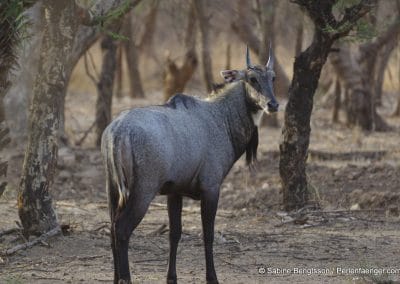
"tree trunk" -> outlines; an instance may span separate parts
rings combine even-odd
[[[340,80],[337,78],[336,80],[334,94],[334,101],[332,117],[332,122],[337,123],[339,122],[339,114],[341,103],[341,87]]]
[[[52,205],[49,189],[53,180],[57,160],[58,140],[58,132],[60,124],[60,117],[63,112],[63,103],[70,74],[79,58],[95,40],[99,33],[97,28],[93,27],[79,26],[78,20],[85,20],[77,13],[78,9],[74,1],[64,0],[57,1],[43,0],[43,6],[46,15],[41,49],[39,61],[39,70],[35,80],[29,120],[29,135],[18,195],[18,209],[25,236],[41,234],[58,226],[57,218]],[[122,4],[118,1],[98,1],[90,13],[86,11],[89,19],[97,19],[98,15],[102,15],[110,9]],[[130,3],[129,8],[135,7],[141,0],[137,0]],[[96,24],[89,21],[87,24]]]
[[[6,188],[7,184],[6,177],[7,175],[8,161],[4,160],[0,157],[0,199]],[[6,146],[10,143],[9,133],[9,129],[6,125],[4,121],[0,120],[0,152],[2,152]]]
[[[383,84],[385,71],[389,61],[391,55],[397,44],[397,40],[393,40],[386,46],[385,46],[381,53],[381,54],[377,70],[377,77],[375,85],[375,99],[376,105],[381,105],[382,101]]]
[[[347,113],[349,126],[360,126],[363,130],[372,131],[388,131],[390,128],[380,115],[376,112],[376,94],[374,93],[376,90],[376,74],[375,70],[377,59],[377,55],[380,50],[386,46],[390,46],[400,33],[400,19],[398,16],[391,25],[373,41],[359,46],[360,55],[357,61],[360,67],[360,73],[358,74],[362,83],[362,88],[355,88],[349,84],[350,89],[349,96],[350,97],[348,109]]]
[[[129,40],[124,41],[124,45],[129,74],[130,90],[131,97],[136,98],[143,98],[144,94],[139,67],[138,50],[135,41],[135,37],[134,30],[132,26],[133,25],[131,17],[126,17],[125,19],[123,28],[126,35],[128,36]]]
[[[43,0],[43,6],[46,14],[43,39],[39,62],[39,71],[36,77],[29,123],[29,137],[18,195],[18,209],[25,236],[42,234],[58,226],[57,218],[53,208],[49,190],[50,185],[53,181],[57,161],[58,139],[57,133],[60,121],[61,103],[66,86],[67,80],[65,72],[65,66],[69,59],[75,34],[78,26],[75,21],[74,2],[65,0],[59,1]]]
[[[393,116],[400,116],[400,86],[398,86],[399,90],[398,88],[397,101],[397,105],[395,110],[392,115]],[[399,61],[399,66],[398,77],[399,81],[398,81],[400,84],[400,63]],[[400,7],[400,4],[399,5]]]
[[[203,78],[208,92],[212,92],[213,83],[214,83],[212,71],[212,64],[210,47],[209,40],[210,21],[209,16],[206,15],[205,6],[205,0],[193,0],[193,4],[195,8],[197,20],[198,20],[201,36],[201,50]]]
[[[321,70],[327,58],[333,40],[316,31],[311,45],[295,59],[293,80],[289,92],[289,100],[286,106],[284,121],[284,126],[282,131],[283,139],[280,145],[280,158],[279,169],[282,182],[283,192],[283,202],[286,210],[291,210],[303,207],[307,204],[310,194],[307,181],[306,172],[306,162],[311,128],[310,127],[310,121],[313,105],[313,97],[318,84]]]
[[[348,90],[348,98],[345,105],[346,117],[346,124],[350,127],[359,126],[361,129],[369,131],[374,130],[384,130],[388,128],[386,124],[376,111],[376,107],[374,102],[372,82],[370,81],[374,81],[374,71],[375,57],[366,58],[362,64],[354,58],[353,54],[345,43],[340,44],[340,52],[336,52],[331,55],[331,61],[341,82],[343,83],[343,87]]]
[[[336,1],[318,1],[296,0],[296,3],[303,7],[313,21],[315,26],[315,31],[311,45],[296,58],[294,63],[292,84],[289,90],[289,99],[286,107],[284,119],[284,126],[282,132],[282,141],[280,144],[280,155],[279,170],[281,178],[283,191],[283,203],[286,210],[293,210],[303,207],[308,203],[310,195],[306,173],[306,163],[311,129],[310,125],[310,121],[313,105],[313,97],[317,87],[322,68],[326,61],[332,45],[334,41],[343,36],[347,35],[358,19],[370,10],[374,1],[364,0],[353,6],[348,8],[342,20],[338,22],[333,15],[333,6]],[[338,31],[332,32],[326,31],[325,26],[327,22],[333,27]]]
[[[98,94],[96,105],[96,146],[100,147],[102,134],[104,130],[111,121],[112,115],[111,111],[112,107],[112,99],[114,80],[116,68],[116,46],[115,42],[111,36],[108,35],[104,37],[101,43],[101,48],[103,52],[103,59],[102,68],[99,81],[97,86]]]
[[[301,53],[303,44],[304,29],[303,25],[304,27],[303,21],[304,23],[303,13],[299,13],[298,19],[299,17],[298,24],[296,30],[296,37],[295,52],[295,56],[297,56]]]
[[[225,66],[225,70],[230,70],[231,68],[231,47],[230,43],[227,43],[226,50],[226,55]]]
[[[188,20],[186,29],[185,40],[185,45],[186,51],[184,59],[182,64],[180,67],[171,59],[169,55],[167,56],[166,61],[163,77],[164,100],[166,101],[172,96],[178,93],[183,91],[187,83],[191,78],[196,68],[198,63],[197,56],[195,51],[196,27],[195,16],[195,12],[193,2],[189,9],[187,18]]]
[[[152,54],[153,49],[153,40],[155,33],[157,21],[157,18],[159,9],[158,9],[160,2],[160,0],[153,0],[153,3],[151,3],[151,6],[149,11],[143,21],[144,29],[143,33],[141,37],[140,43],[138,44],[138,48],[140,52],[144,52],[150,55]]]
[[[391,115],[394,116],[400,116],[400,93],[399,91],[398,96],[397,105],[395,110],[393,114]]]
[[[367,56],[364,60],[360,62],[363,85],[363,91],[362,91],[365,102],[357,102],[365,107],[361,109],[357,112],[350,115],[355,115],[355,124],[351,124],[351,126],[358,125],[364,130],[371,131],[387,131],[389,128],[385,121],[380,116],[377,112],[376,108],[375,85],[376,81],[375,80],[375,69],[377,58],[377,56],[374,52],[374,56]],[[354,95],[358,92],[353,92],[349,94]],[[367,51],[368,53],[371,51]]]
[[[116,70],[115,74],[116,86],[116,97],[118,98],[122,98],[123,96],[122,90],[123,68],[122,62],[123,54],[123,46],[122,42],[118,42],[117,47],[117,53]]]

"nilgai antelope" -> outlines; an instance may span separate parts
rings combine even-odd
[[[205,100],[181,94],[174,95],[165,105],[137,108],[121,113],[105,130],[102,137],[102,150],[106,171],[106,183],[109,199],[109,207],[111,219],[111,243],[114,261],[114,283],[131,283],[128,259],[128,246],[129,238],[144,216],[153,198],[158,194],[167,195],[170,250],[167,283],[177,283],[176,266],[177,247],[181,236],[181,221],[182,197],[186,196],[201,201],[201,213],[205,251],[207,283],[218,283],[213,260],[214,221],[216,214],[220,188],[225,177],[235,162],[246,152],[246,159],[249,165],[255,160],[258,143],[258,126],[263,112],[269,113],[276,112],[279,106],[274,96],[273,85],[275,74],[273,70],[274,61],[271,52],[266,66],[251,65],[248,48],[246,54],[247,67],[243,70],[225,70],[220,72],[227,85],[214,96]]]

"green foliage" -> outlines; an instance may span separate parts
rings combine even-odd
[[[0,2],[0,27],[1,25],[0,34],[0,62],[5,65],[11,66],[16,63],[16,47],[27,36],[26,29],[28,25],[28,21],[26,16],[25,16],[24,12],[27,7],[32,5],[35,1],[29,0],[4,0]]]
[[[360,3],[362,1],[360,0],[338,0],[334,6],[333,7],[333,8],[341,13],[344,13],[345,9],[351,7]]]
[[[101,32],[112,37],[115,40],[128,40],[130,39],[122,35],[109,30],[107,27],[117,20],[124,16],[131,8],[131,4],[132,0],[125,0],[122,4],[114,9],[113,9],[106,14],[95,18],[94,20],[97,24],[98,27],[100,31]]]
[[[344,41],[357,42],[361,42],[370,40],[378,34],[375,26],[369,21],[365,17],[358,20],[354,25],[351,32],[348,36],[342,39]],[[334,7],[336,13],[342,16],[348,8],[352,7],[352,6],[360,4],[361,0],[339,0]],[[369,13],[371,16],[375,11],[373,8]],[[343,26],[350,25],[350,23],[345,23],[346,24]]]
[[[359,40],[364,41],[369,40],[378,35],[376,28],[369,22],[364,18],[361,18],[356,24],[354,31],[355,37]]]
[[[340,33],[347,30],[351,27],[351,32],[345,37],[340,39],[341,41],[360,42],[371,40],[373,37],[377,36],[378,33],[375,26],[369,21],[364,17],[359,19],[356,23],[344,22],[339,28],[335,28],[328,26],[323,29],[325,32],[332,33]],[[360,3],[360,0],[339,0],[334,6],[334,14],[336,14],[339,19],[343,16],[346,10],[351,7]],[[368,13],[370,14],[373,13],[373,10]]]
[[[378,35],[377,29],[367,20],[363,18],[362,18],[356,22],[351,32],[345,37],[340,39],[341,41],[346,42],[364,42],[369,41]]]
[[[122,4],[115,8],[109,11],[107,14],[99,16],[94,19],[96,23],[99,23],[102,27],[106,26],[119,19],[127,13],[131,8],[131,4],[132,0],[125,0]]]
[[[362,42],[369,41],[378,35],[377,29],[369,22],[365,19],[361,18],[361,19],[357,21],[351,31],[347,36],[340,39],[339,40],[343,42]],[[348,26],[353,24],[349,23],[345,23],[343,26],[338,29],[335,29],[329,26],[324,29],[325,32],[334,33],[340,32],[345,30],[350,27]]]
[[[27,19],[24,14],[25,9],[36,2],[32,0],[31,1],[27,0],[9,0],[7,1],[3,1],[0,4],[0,24],[2,26],[8,22],[12,29],[11,31],[15,33],[19,33],[23,32],[28,23]]]
[[[117,40],[129,40],[129,38],[121,34],[113,32],[104,28],[105,27],[100,27],[100,31],[103,33],[112,37],[112,39]]]

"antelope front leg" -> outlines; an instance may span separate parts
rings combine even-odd
[[[178,244],[181,237],[181,220],[182,200],[182,196],[176,195],[168,195],[168,207],[169,223],[170,231],[169,235],[170,243],[170,247],[169,264],[167,278],[167,284],[177,284],[176,265],[176,257]]]
[[[201,202],[201,212],[203,231],[203,236],[205,248],[206,268],[206,279],[208,284],[217,284],[218,282],[214,266],[213,257],[213,251],[214,229],[214,225],[217,208],[218,204],[219,192],[217,191],[213,191],[209,192],[205,192],[202,197]]]

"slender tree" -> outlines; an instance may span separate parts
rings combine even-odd
[[[310,46],[297,56],[294,63],[294,72],[292,82],[289,91],[289,99],[285,109],[284,126],[282,132],[282,141],[280,144],[280,159],[279,168],[283,190],[283,202],[286,210],[291,210],[302,207],[307,204],[309,197],[309,193],[306,172],[306,164],[310,135],[310,121],[313,105],[313,97],[318,84],[319,77],[323,66],[331,49],[332,44],[338,39],[347,35],[354,26],[358,19],[370,11],[373,5],[376,4],[376,0],[362,0],[358,3],[346,9],[343,16],[340,20],[336,19],[333,9],[338,0],[329,0],[325,1],[313,0],[294,0],[291,1],[301,6],[314,23],[314,35]]]
[[[33,92],[33,97],[29,122],[29,139],[25,157],[21,182],[18,194],[18,208],[20,217],[26,236],[45,233],[57,227],[58,223],[56,215],[52,205],[49,189],[54,177],[57,158],[57,143],[58,137],[57,132],[60,120],[60,107],[64,89],[66,84],[65,66],[69,59],[73,43],[74,35],[77,30],[78,25],[74,18],[73,2],[65,0],[59,1],[43,0],[43,7],[47,16],[45,20],[41,55],[39,61],[39,70]]]
[[[380,115],[376,111],[376,81],[377,70],[376,68],[379,51],[392,44],[394,49],[396,39],[400,32],[400,16],[398,16],[390,26],[373,41],[362,45],[359,48],[360,52],[360,56],[358,59],[361,69],[361,76],[363,84],[363,92],[350,92],[350,96],[354,95],[356,96],[362,94],[362,100],[366,103],[355,113],[348,112],[347,116],[353,118],[347,123],[352,126],[357,125],[362,126],[362,129],[367,130],[386,131],[390,128]],[[354,98],[351,102],[356,102]]]
[[[376,106],[382,86],[384,68],[391,52],[397,44],[397,38],[400,33],[400,18],[398,15],[384,32],[380,33],[376,38],[366,43],[359,45],[359,56],[356,57],[350,48],[348,43],[343,42],[338,45],[340,51],[332,54],[331,61],[342,84],[348,92],[348,98],[345,105],[346,117],[346,122],[349,127],[357,126],[364,130],[369,131],[373,130],[378,131],[386,131],[390,128],[380,115],[377,113]],[[386,55],[381,56],[381,63],[378,59],[382,50]]]
[[[397,36],[385,46],[380,53],[380,57],[378,63],[378,67],[376,71],[375,96],[375,100],[377,105],[381,105],[382,103],[383,86],[385,71],[387,68],[389,61],[390,58],[393,52],[398,44],[398,36]]]
[[[144,26],[144,27],[140,42],[138,43],[138,47],[141,52],[144,52],[150,55],[153,50],[153,45],[152,45],[156,29],[157,19],[158,17],[160,0],[154,0],[150,3],[150,7],[148,12],[143,20]]]
[[[399,88],[397,96],[397,104],[395,110],[392,115],[393,116],[400,116],[400,85]],[[400,62],[398,62],[399,66],[398,77],[400,83]]]
[[[304,29],[304,14],[303,12],[299,12],[298,15],[298,21],[296,29],[296,37],[295,52],[295,56],[297,56],[301,53],[303,45]]]
[[[195,9],[193,3],[189,6],[188,12],[187,23],[185,35],[185,55],[182,64],[179,66],[176,62],[171,59],[169,54],[167,55],[165,67],[163,76],[164,92],[164,98],[166,102],[170,97],[179,92],[183,92],[184,89],[187,83],[191,78],[197,66],[198,62],[197,55],[195,51],[196,33],[196,26]]]
[[[207,91],[210,92],[212,91],[213,83],[214,83],[212,71],[212,63],[210,45],[210,16],[207,15],[206,9],[207,5],[206,0],[193,0],[193,4],[195,8],[197,20],[198,20],[201,38],[201,53],[203,77],[206,87]]]
[[[334,95],[334,102],[332,116],[332,122],[337,123],[339,122],[339,112],[341,104],[341,86],[340,81],[337,77],[335,84]]]
[[[112,113],[111,112],[113,90],[115,73],[116,71],[116,62],[117,58],[116,53],[116,44],[114,39],[110,35],[106,35],[103,39],[101,43],[101,48],[103,52],[103,59],[102,68],[99,81],[97,85],[98,95],[96,106],[96,146],[100,147],[102,134],[107,125],[111,122]]]
[[[118,42],[116,60],[116,68],[115,77],[116,85],[115,83],[116,93],[116,97],[118,98],[122,98],[123,96],[122,89],[123,83],[122,78],[123,80],[123,64],[122,66],[123,58],[123,47],[121,42]]]
[[[132,14],[134,13],[130,13],[126,18],[124,22],[123,29],[124,34],[128,37],[128,40],[121,41],[124,47],[128,69],[130,87],[130,91],[131,97],[144,98],[144,93],[141,77],[139,69],[139,61],[138,48],[136,44],[136,35],[134,31],[135,30],[133,26],[134,24]]]
[[[140,55],[144,53],[151,56],[154,56],[154,52],[152,48],[152,44],[156,28],[160,0],[153,0],[146,3],[150,3],[149,10],[139,24],[137,14],[132,11],[124,17],[121,34],[127,38],[117,42],[119,46],[117,49],[117,68],[116,77],[117,97],[122,97],[122,61],[125,57],[127,63],[129,82],[130,96],[134,98],[143,98],[145,95],[141,77],[142,78],[139,66],[140,62]],[[139,29],[140,25],[144,27],[141,36]]]
[[[39,70],[35,80],[29,123],[29,136],[18,194],[18,209],[25,236],[42,234],[59,227],[49,190],[53,181],[57,159],[58,145],[58,134],[68,80],[73,67],[79,58],[96,38],[98,34],[98,28],[82,27],[78,24],[95,25],[118,19],[131,8],[139,3],[139,0],[133,1],[116,0],[112,2],[108,1],[99,1],[91,8],[91,12],[76,6],[75,1],[65,0],[55,1],[43,0],[43,8],[46,14],[39,63]]]

